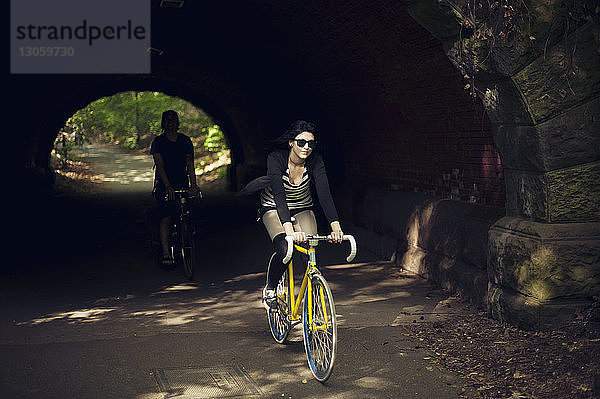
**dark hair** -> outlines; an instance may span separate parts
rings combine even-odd
[[[318,128],[316,124],[312,122],[303,120],[296,120],[290,124],[284,133],[272,141],[271,147],[275,148],[284,149],[289,149],[289,141],[292,140],[302,132],[310,132],[315,136],[315,140],[317,140]]]
[[[165,127],[165,121],[167,117],[167,116],[171,115],[174,116],[177,122],[177,127],[179,127],[179,118],[177,112],[173,110],[167,110],[162,113],[161,124],[161,129],[164,129]]]

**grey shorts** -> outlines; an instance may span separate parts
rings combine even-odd
[[[295,231],[302,231],[308,234],[313,235],[317,234],[317,225],[315,216],[312,210],[304,210],[294,215],[292,219],[292,223]],[[271,240],[277,235],[285,232],[276,210],[269,210],[263,214],[262,221],[268,233]]]

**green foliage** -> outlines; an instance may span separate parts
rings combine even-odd
[[[179,131],[203,143],[206,136],[210,136],[209,150],[216,148],[228,148],[221,130],[208,115],[185,100],[158,92],[130,92],[119,93],[109,97],[105,97],[91,103],[78,111],[67,121],[63,130],[71,132],[76,131],[80,132],[86,140],[93,142],[105,142],[114,143],[130,149],[142,148],[148,145],[154,136],[161,133],[160,124],[162,112],[169,109],[173,109],[178,113],[180,121]]]
[[[59,168],[66,168],[69,160],[72,156],[72,151],[75,143],[71,136],[75,136],[67,133],[63,133],[58,136],[56,141],[55,150],[55,155],[59,163]]]
[[[73,145],[88,142],[112,143],[131,150],[148,149],[154,137],[162,133],[160,125],[162,112],[171,109],[178,113],[180,122],[179,132],[190,137],[194,145],[196,166],[203,167],[222,160],[223,155],[228,156],[228,145],[221,129],[208,115],[185,100],[158,92],[137,92],[131,91],[120,93],[94,101],[78,111],[69,118],[59,133],[55,142],[55,153],[64,162],[71,157],[71,149]]]
[[[225,141],[223,133],[218,125],[214,125],[206,129],[207,133],[206,137],[204,141],[204,147],[209,151],[218,153],[223,151],[227,149],[227,145]]]

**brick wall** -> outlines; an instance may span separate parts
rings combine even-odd
[[[441,43],[415,22],[397,2],[384,0],[368,2],[358,1],[345,1],[343,7],[335,2],[327,2],[313,9],[302,7],[278,10],[277,22],[286,34],[286,44],[281,50],[287,53],[295,72],[307,83],[307,88],[326,111],[337,140],[328,140],[330,158],[343,161],[346,178],[352,181],[383,185],[398,190],[418,192],[433,196],[504,207],[505,201],[505,188],[500,157],[493,142],[490,123],[479,100],[473,100],[465,89],[463,78],[446,57]]]

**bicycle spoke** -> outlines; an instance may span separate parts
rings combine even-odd
[[[316,303],[315,315],[313,320],[314,330],[314,345],[315,351],[318,357],[317,362],[322,370],[329,362],[330,360],[329,354],[331,353],[332,346],[331,343],[332,339],[332,335],[328,329],[330,327],[329,323],[325,322],[326,309],[322,308],[324,301],[322,297],[322,287],[319,287],[318,297],[313,300],[313,303]],[[326,330],[322,330],[323,326]]]
[[[287,337],[288,334],[291,327],[291,323],[288,317],[289,309],[288,273],[287,270],[281,278],[277,286],[276,291],[277,301],[274,309],[270,309],[267,313],[267,317],[272,335],[276,342],[283,343]]]
[[[335,356],[336,338],[335,312],[331,293],[324,279],[321,275],[314,275],[311,280],[311,290],[310,299],[311,308],[305,303],[304,314],[305,312],[305,325],[304,329],[305,337],[305,344],[309,365],[315,377],[320,381],[326,380],[329,376],[332,370]]]

